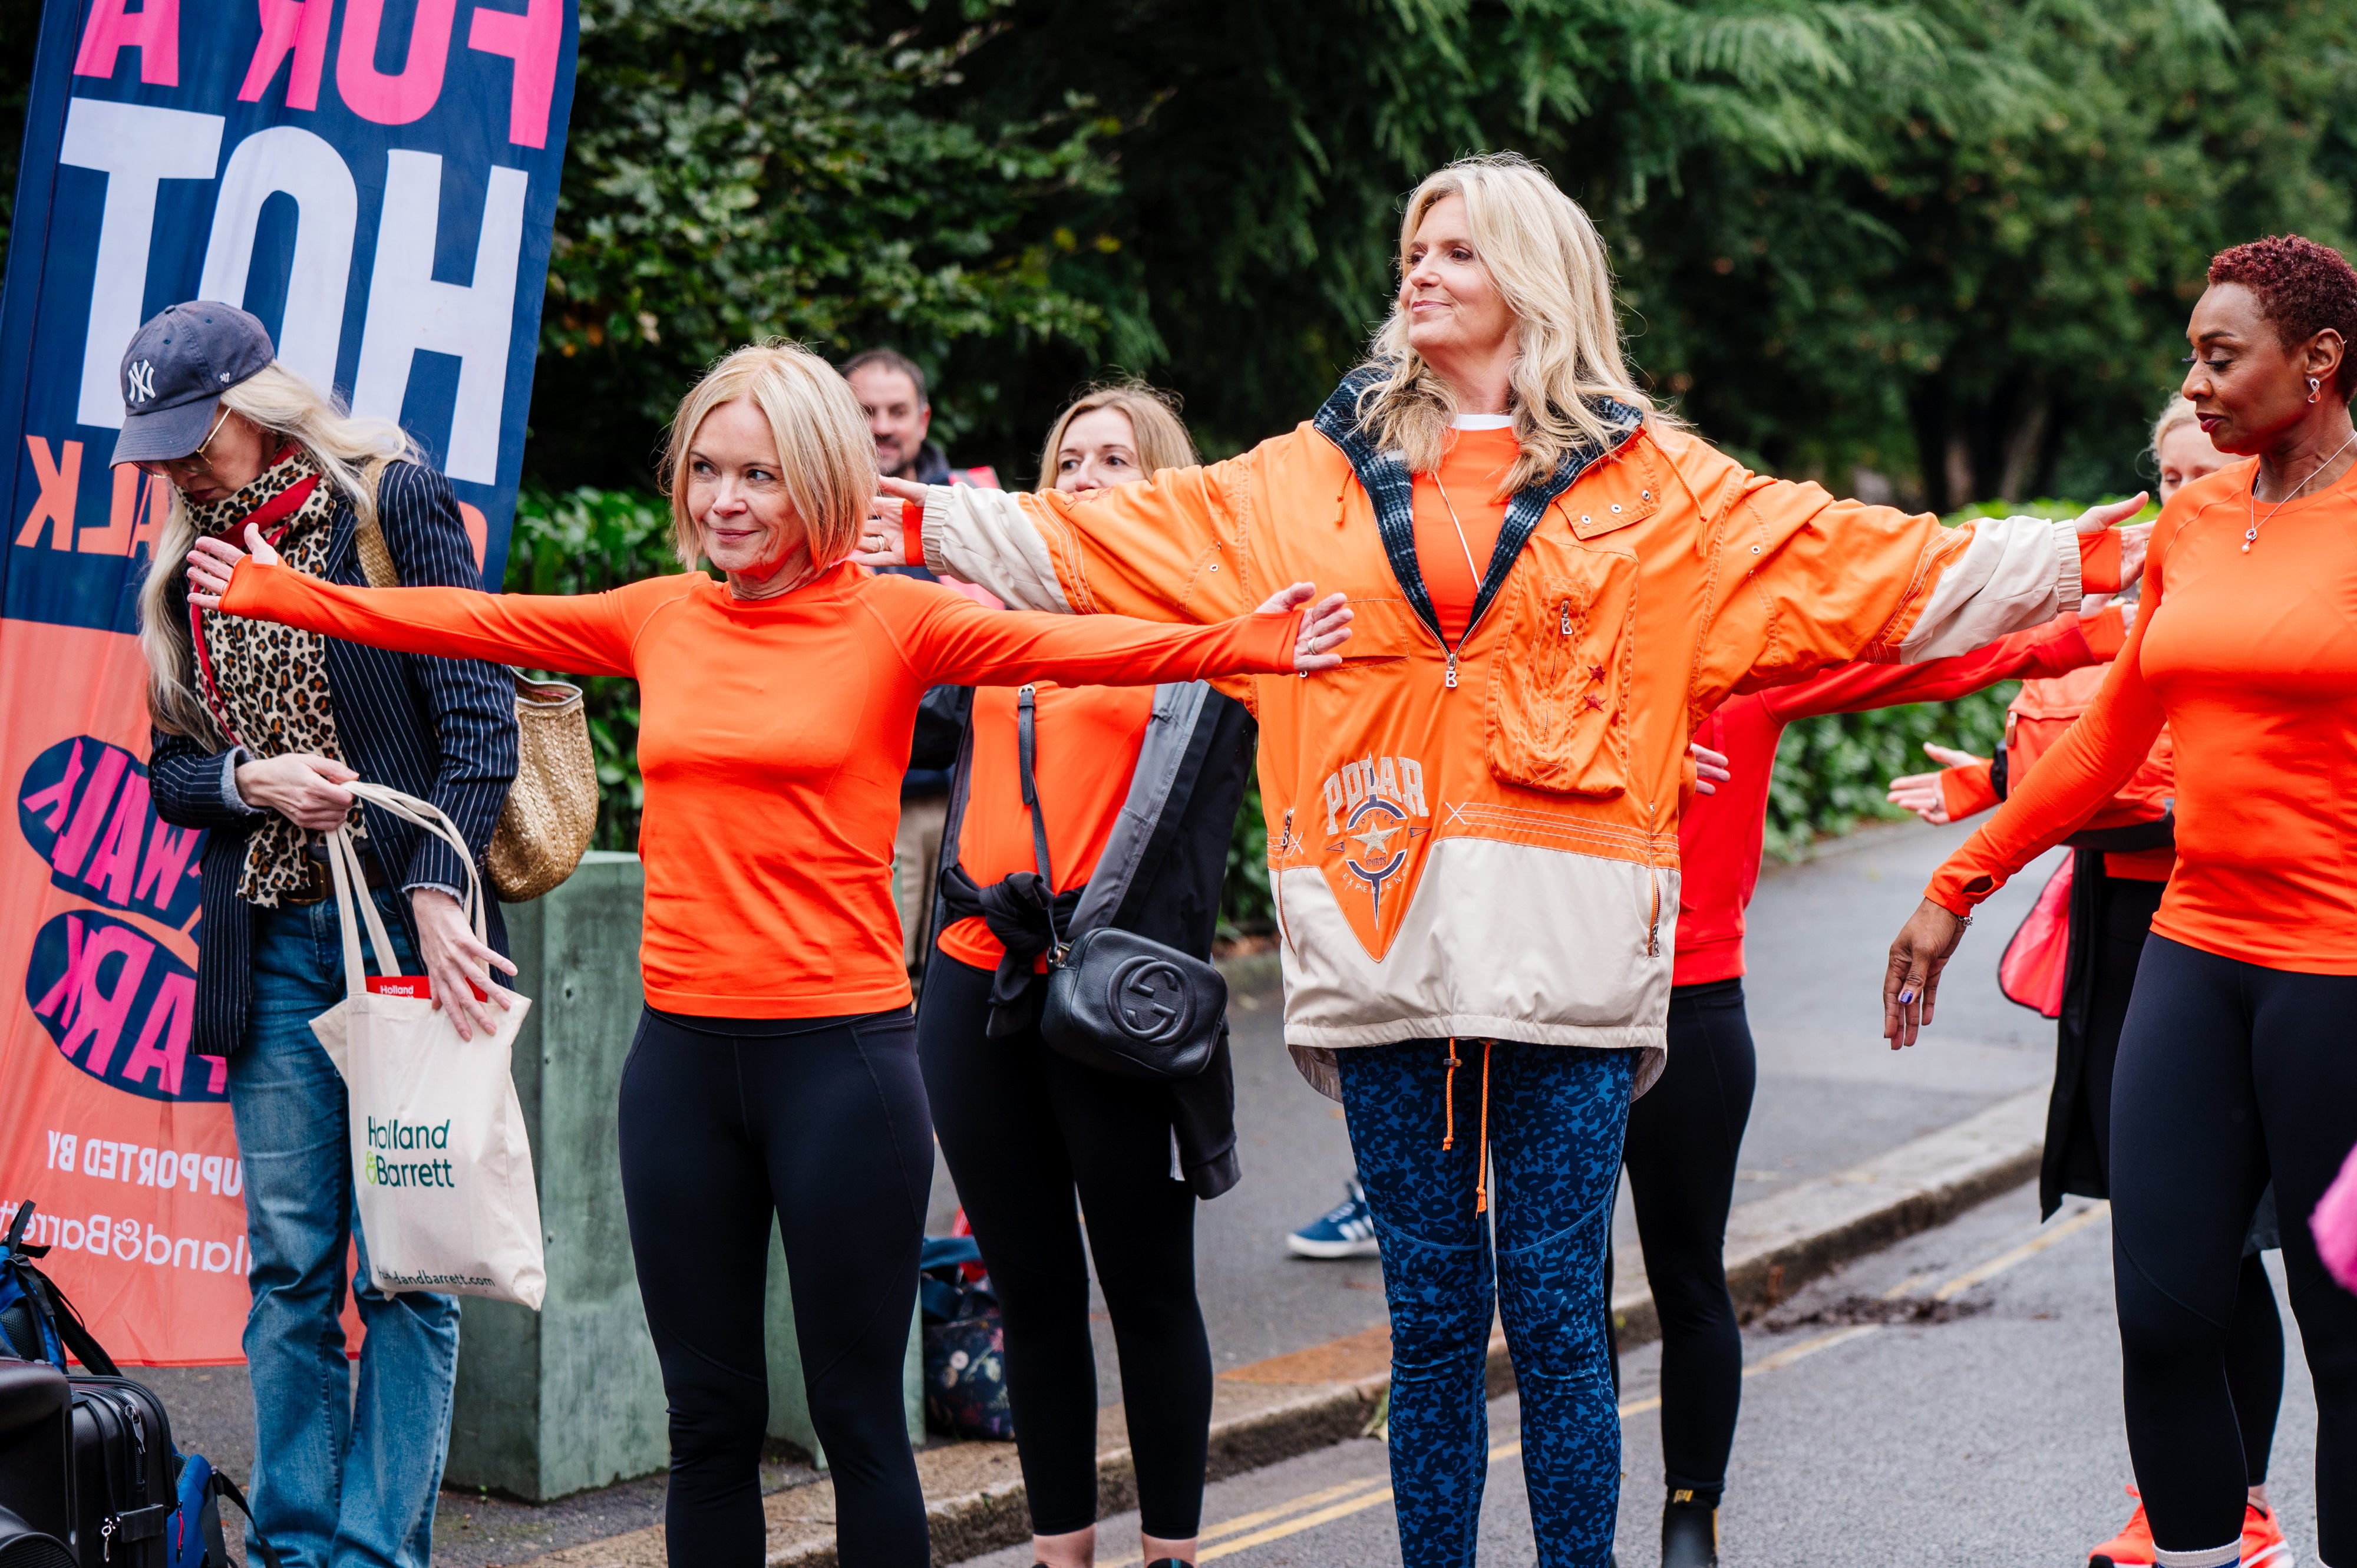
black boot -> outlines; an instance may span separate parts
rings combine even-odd
[[[1662,1568],[1716,1568],[1718,1562],[1717,1506],[1694,1499],[1690,1493],[1675,1495],[1664,1507],[1662,1529]]]

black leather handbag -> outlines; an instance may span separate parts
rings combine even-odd
[[[1118,1076],[1146,1080],[1192,1078],[1208,1069],[1226,1024],[1227,986],[1224,978],[1211,963],[1142,936],[1106,925],[1082,933],[1068,945],[1055,930],[1052,896],[1048,909],[1050,940],[1048,990],[1039,1027],[1049,1047],[1079,1064]],[[1030,814],[1037,871],[1050,894],[1054,885],[1034,771],[1036,736],[1034,688],[1027,685],[1018,692],[1018,755],[1022,797]]]

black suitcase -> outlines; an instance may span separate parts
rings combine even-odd
[[[78,1568],[68,1544],[72,1532],[70,1480],[70,1388],[66,1376],[48,1363],[0,1359],[0,1568]]]
[[[168,1568],[166,1521],[178,1504],[173,1444],[162,1402],[145,1386],[123,1377],[76,1375],[71,1378],[75,1519],[73,1545],[82,1568]]]

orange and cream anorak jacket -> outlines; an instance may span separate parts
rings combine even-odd
[[[1355,419],[1355,377],[1308,423],[1236,458],[1077,496],[931,488],[920,524],[925,564],[1028,608],[1200,622],[1239,615],[1296,580],[1346,593],[1355,614],[1343,667],[1312,677],[1255,678],[1260,776],[1286,982],[1286,1039],[1308,1079],[1338,1096],[1331,1051],[1415,1037],[1463,1036],[1641,1051],[1640,1092],[1662,1067],[1678,889],[1679,804],[1693,784],[1689,731],[1727,694],[1858,657],[1906,662],[1961,652],[2077,607],[2083,553],[2071,523],[2017,517],[1954,527],[1756,475],[1690,434],[1644,427],[1633,410],[1605,404],[1620,437],[1515,496],[1460,647],[1444,648],[1414,555],[1410,477],[1397,455],[1379,453]]]

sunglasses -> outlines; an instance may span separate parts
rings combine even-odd
[[[210,471],[210,465],[205,452],[229,416],[230,411],[224,409],[212,425],[203,442],[187,457],[168,460],[139,461],[135,466],[145,474],[178,482]]]

